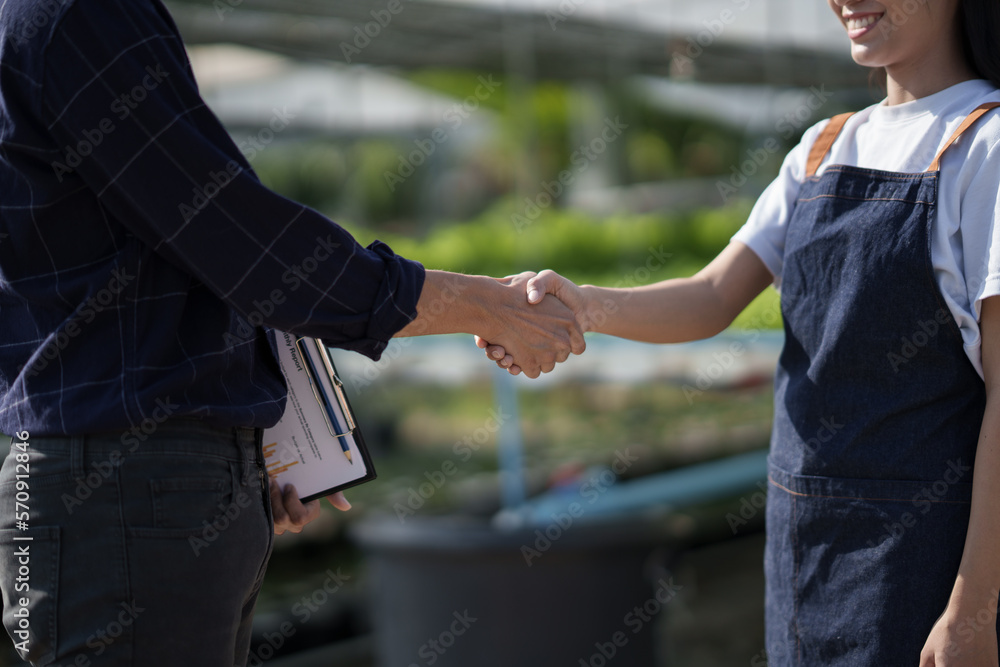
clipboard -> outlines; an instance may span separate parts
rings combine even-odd
[[[376,475],[368,450],[343,386],[326,346],[320,339],[296,336],[275,330],[279,363],[288,388],[288,396],[284,413],[277,424],[263,431],[264,462],[269,476],[277,479],[281,485],[294,484],[303,503],[373,480]]]

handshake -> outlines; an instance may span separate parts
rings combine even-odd
[[[513,374],[523,373],[532,378],[549,371],[572,354],[581,354],[585,349],[583,333],[589,331],[585,289],[551,271],[527,272],[501,279],[428,270],[418,302],[416,317],[395,336],[400,337],[452,333],[470,333],[475,335],[477,344],[486,351],[489,358]],[[282,489],[272,477],[270,491],[275,533],[300,532],[304,526],[318,517],[320,512],[318,499],[302,504],[293,485]],[[341,491],[327,497],[336,508],[346,512],[351,506]]]
[[[476,345],[486,351],[486,356],[513,375],[523,373],[532,379],[552,370],[556,364],[565,361],[570,354],[581,354],[585,351],[584,332],[591,330],[583,293],[580,287],[552,271],[546,270],[539,274],[526,272],[498,281],[515,289],[515,300],[521,291],[523,305],[528,304],[519,322],[514,323],[505,334],[488,339],[475,335]],[[527,343],[527,349],[516,345],[522,341]],[[526,332],[528,337],[521,335]]]
[[[536,275],[528,272],[501,279],[428,270],[417,306],[417,315],[397,336],[455,333],[474,333],[478,347],[485,349],[488,357],[513,374],[523,373],[532,379],[552,370],[557,363],[585,350],[583,332],[590,331],[655,344],[682,342],[707,338],[723,331],[745,307],[773,281],[773,275],[752,249],[739,242],[732,242],[698,274],[637,287],[613,288],[588,285],[579,286],[548,269]]]
[[[536,378],[573,354],[581,354],[585,349],[583,333],[589,329],[588,309],[582,288],[551,271],[527,272],[501,279],[428,270],[417,307],[417,317],[396,335],[407,336],[453,333],[470,333],[475,335],[477,345],[485,350],[489,358],[513,374],[523,373],[530,378]]]
[[[490,359],[509,372],[535,378],[569,357],[585,350],[583,332],[591,331],[648,343],[673,343],[707,338],[721,332],[774,278],[753,250],[739,242],[733,242],[695,276],[669,279],[641,287],[611,288],[588,285],[578,286],[552,271],[528,272],[501,279],[427,270],[413,320],[395,335],[400,337],[452,333],[471,333]],[[320,514],[317,501],[303,506],[292,488],[283,497],[275,487],[272,492],[276,531],[297,530]],[[350,506],[339,492],[329,500],[341,510]]]

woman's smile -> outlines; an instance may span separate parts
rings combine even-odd
[[[842,15],[842,21],[847,29],[848,35],[851,40],[856,40],[873,30],[875,25],[881,21],[885,15],[884,11],[876,13],[861,13],[846,15]]]
[[[966,60],[960,38],[959,9],[963,0],[826,0],[844,28],[849,40],[852,59],[861,66],[884,69],[887,77],[887,96],[889,105],[927,95],[976,76]],[[991,5],[998,0],[987,0]]]

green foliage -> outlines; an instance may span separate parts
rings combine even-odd
[[[348,175],[347,159],[342,149],[332,142],[318,141],[310,142],[275,143],[256,155],[252,166],[264,184],[287,197],[317,208],[323,208],[335,201],[341,194],[341,187]]]
[[[537,268],[540,263],[560,271],[584,276],[626,270],[645,264],[651,248],[671,254],[674,262],[704,264],[718,253],[745,221],[748,210],[746,203],[739,202],[725,208],[704,210],[688,214],[622,214],[605,219],[572,209],[534,209],[523,201],[520,208],[515,200],[505,200],[471,222],[441,224],[423,239],[380,234],[402,253],[424,262],[429,268],[493,274]]]
[[[604,177],[614,186],[682,178],[727,175],[732,165],[740,161],[746,138],[740,133],[712,121],[659,110],[627,85],[613,85],[598,91],[564,82],[544,81],[527,82],[514,77],[470,71],[422,70],[408,75],[414,83],[454,99],[454,104],[436,127],[415,129],[411,135],[358,137],[278,142],[259,152],[252,163],[264,183],[276,191],[337,218],[352,218],[370,227],[397,229],[418,226],[440,217],[466,217],[482,210],[510,208],[503,200],[522,188],[557,180],[562,170],[578,170],[571,157],[602,127],[600,118],[616,118],[629,127],[622,140],[600,155]],[[467,135],[461,122],[486,111],[496,122],[490,135]],[[444,132],[445,142],[429,140],[433,131]],[[417,143],[434,146],[433,153],[421,152]],[[482,82],[489,80],[489,92]]]
[[[731,326],[732,329],[749,332],[772,329],[782,329],[782,322],[780,308],[780,298],[778,293],[773,287],[769,287],[757,297],[749,305],[735,320]]]
[[[326,212],[339,222],[356,219],[365,226],[351,230],[365,242],[381,237],[401,255],[419,260],[429,268],[502,276],[526,270],[554,269],[577,282],[614,286],[644,284],[695,273],[723,249],[749,214],[749,202],[735,201],[729,206],[681,214],[624,214],[601,218],[561,207],[561,202],[531,200],[512,194],[525,173],[544,182],[554,181],[569,164],[579,138],[574,136],[574,122],[603,115],[620,116],[630,127],[623,144],[616,177],[627,183],[724,174],[738,159],[746,139],[738,132],[704,119],[662,112],[623,85],[610,87],[599,97],[564,82],[523,82],[514,77],[488,75],[495,89],[482,95],[482,72],[424,70],[408,75],[415,83],[454,98],[467,114],[483,108],[497,112],[498,132],[467,150],[449,153],[442,147],[426,160],[435,166],[401,166],[415,150],[414,139],[426,139],[427,131],[415,137],[387,137],[274,144],[256,158],[253,165],[266,185],[291,198]],[[771,289],[755,301],[734,325],[740,328],[779,327],[777,296]],[[464,217],[486,210],[469,222],[442,222],[428,229],[429,221],[442,217]],[[421,238],[414,237],[416,225],[423,225]],[[387,180],[389,174],[405,173],[406,177]],[[615,161],[611,152],[602,159]]]
[[[643,129],[638,129],[627,136],[627,146],[626,155],[630,172],[635,180],[641,182],[661,181],[676,176],[680,170],[676,163],[675,152],[668,142],[659,134]]]
[[[428,268],[487,275],[502,276],[529,270],[552,269],[579,283],[621,286],[644,284],[695,273],[721,251],[745,221],[749,210],[748,202],[737,202],[724,208],[704,210],[684,215],[650,214],[599,218],[580,211],[549,208],[539,211],[533,221],[514,201],[506,200],[473,221],[440,225],[424,238],[366,230],[352,230],[361,241],[367,243],[377,237],[390,244],[398,254],[420,261]],[[770,290],[759,297],[737,321],[736,326],[747,328],[773,328],[779,326],[776,292]]]
[[[478,71],[466,70],[425,68],[411,73],[407,76],[411,81],[430,90],[446,95],[460,101],[475,95],[477,88],[481,85],[480,77],[489,76],[491,80],[501,83],[490,95],[481,95],[476,101],[482,107],[500,111],[506,107],[509,88],[507,79],[504,75],[486,74]]]

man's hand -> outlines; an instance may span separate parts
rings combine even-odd
[[[417,315],[408,325],[394,335],[399,337],[452,333],[470,333],[501,346],[517,359],[521,372],[533,378],[554,368],[555,364],[566,359],[570,353],[581,354],[585,348],[583,332],[571,310],[554,298],[542,298],[537,305],[530,305],[525,297],[528,282],[535,274],[528,272],[501,279],[428,270],[417,306]]]
[[[320,501],[316,499],[304,504],[300,500],[295,487],[290,484],[286,486],[283,493],[276,479],[270,478],[270,495],[275,534],[282,535],[286,530],[298,534],[305,525],[319,517],[320,513]],[[326,498],[333,506],[342,511],[347,511],[352,507],[340,491]]]
[[[576,322],[576,327],[582,332],[591,330],[590,321],[592,317],[579,286],[549,269],[536,275],[526,273],[504,279],[509,284],[523,284],[527,297],[527,302],[532,306],[555,299],[559,301],[571,311]],[[486,339],[476,335],[476,345],[486,350],[487,357],[496,362],[499,367],[506,369],[513,375],[518,375],[524,370],[521,357],[515,354],[514,350],[503,345],[500,339]],[[573,353],[580,354],[584,349]]]
[[[506,288],[504,296],[493,312],[495,319],[493,326],[496,333],[477,337],[477,341],[489,340],[493,347],[495,359],[518,360],[517,373],[524,372],[528,377],[535,378],[542,372],[550,372],[556,364],[566,360],[570,353],[581,354],[586,346],[583,337],[583,331],[574,312],[558,299],[545,292],[546,282],[537,283],[538,277],[532,272],[526,272],[496,281]],[[533,301],[526,301],[524,295],[535,284],[541,284],[541,291],[535,290]],[[505,367],[510,369],[513,364],[509,363]]]

